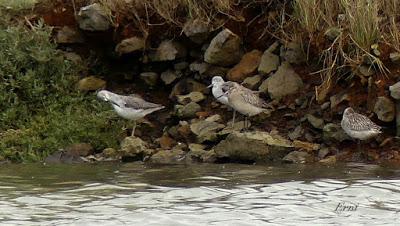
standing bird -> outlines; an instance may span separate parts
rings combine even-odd
[[[157,104],[145,101],[141,97],[137,95],[125,96],[116,94],[106,90],[102,90],[97,93],[97,97],[102,100],[111,103],[114,109],[119,116],[125,119],[132,120],[134,121],[134,125],[132,131],[131,136],[134,136],[134,132],[136,127],[136,120],[140,119],[153,112],[160,110],[164,108],[164,106]]]
[[[351,137],[359,140],[358,143],[358,148],[360,151],[360,142],[366,140],[367,140],[378,135],[378,134],[382,133],[381,128],[381,127],[377,125],[373,122],[367,117],[361,114],[357,113],[350,107],[347,107],[344,112],[341,123],[341,126],[345,132],[347,134]]]
[[[228,99],[228,98],[225,94],[224,96],[224,91],[222,90],[222,86],[225,82],[223,78],[220,76],[214,76],[212,79],[211,84],[206,88],[211,88],[212,86],[212,93],[215,99],[221,103],[225,105],[230,106]],[[232,129],[234,126],[236,111],[237,110],[233,109]]]
[[[259,97],[258,92],[249,89],[235,82],[228,81],[228,82],[223,83],[222,88],[223,94],[221,95],[228,97],[228,101],[230,106],[237,111],[244,115],[245,115],[245,128],[247,128],[247,118],[261,113],[262,112],[267,111],[266,107],[269,107],[265,101]]]

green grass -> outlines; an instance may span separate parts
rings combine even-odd
[[[0,72],[0,128],[0,159],[7,159],[18,162],[25,161],[38,161],[55,151],[70,144],[84,142],[92,144],[98,151],[108,147],[118,148],[118,138],[123,133],[122,128],[125,122],[114,117],[107,106],[98,101],[93,93],[86,94],[77,92],[75,86],[78,79],[78,67],[64,58],[61,52],[56,49],[56,44],[50,41],[51,29],[40,22],[31,29],[23,25],[14,24],[10,26],[10,22],[2,22],[0,26]]]

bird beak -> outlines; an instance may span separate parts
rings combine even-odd
[[[209,88],[213,87],[213,84],[210,84],[210,85],[206,87]]]
[[[219,96],[215,99],[218,99],[225,95],[226,94],[223,94]]]

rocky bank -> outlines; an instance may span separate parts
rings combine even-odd
[[[77,85],[78,90],[90,93],[105,88],[121,94],[137,93],[147,100],[165,105],[166,109],[149,116],[137,129],[137,137],[127,137],[122,140],[119,149],[92,150],[89,144],[74,144],[50,156],[46,161],[51,162],[58,158],[62,162],[115,160],[130,161],[146,161],[162,164],[183,164],[196,162],[219,163],[229,162],[250,163],[267,163],[276,162],[333,164],[338,161],[399,161],[398,141],[394,138],[396,121],[399,126],[399,111],[397,74],[384,78],[387,85],[382,85],[381,81],[372,79],[377,72],[367,64],[353,73],[361,79],[350,82],[345,80],[323,98],[316,98],[316,89],[323,83],[317,71],[318,64],[308,61],[307,49],[298,41],[285,42],[270,37],[265,48],[253,48],[248,42],[249,38],[237,33],[225,26],[211,27],[195,18],[186,21],[175,37],[160,35],[158,39],[148,40],[145,34],[129,31],[127,24],[118,26],[111,20],[107,11],[96,2],[77,9],[76,19],[68,24],[60,24],[55,31],[55,40],[67,58],[86,66],[82,73],[82,78]],[[260,91],[260,95],[272,106],[269,113],[251,118],[251,129],[243,132],[243,121],[239,120],[231,126],[232,110],[215,101],[208,88],[212,76],[221,75],[227,80],[237,81],[251,89]],[[354,152],[356,145],[340,128],[341,113],[349,105],[370,116],[379,124],[388,128],[382,136],[364,144],[362,157]],[[93,55],[108,69],[103,72],[90,67],[100,67],[89,63]],[[49,25],[55,22],[48,18]],[[367,102],[373,107],[367,108]],[[364,87],[365,81],[370,85]]]

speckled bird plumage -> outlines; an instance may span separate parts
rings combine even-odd
[[[268,107],[267,103],[259,97],[258,92],[249,89],[235,82],[228,81],[230,82],[226,82],[222,85],[222,89],[227,97],[230,105],[236,110],[242,114],[248,116],[253,116],[258,114],[266,110],[265,108]]]
[[[373,122],[367,117],[361,114],[357,113],[350,107],[349,107],[345,109],[341,123],[341,125],[343,129],[350,137],[361,140],[366,140],[370,138],[374,137],[379,134],[382,133],[381,128],[381,127],[377,125]]]

